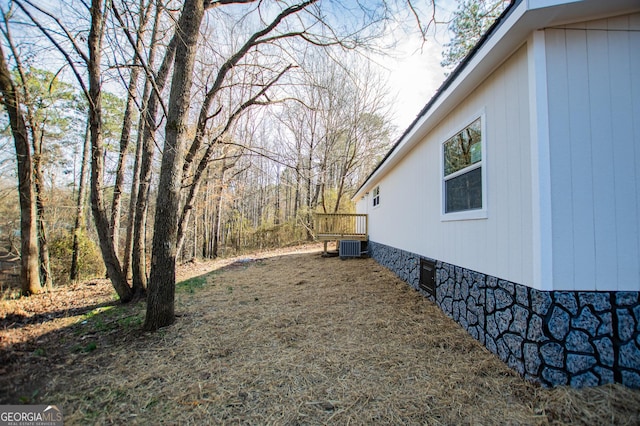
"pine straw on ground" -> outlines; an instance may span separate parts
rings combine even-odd
[[[183,277],[200,274],[178,286],[176,324],[154,333],[139,332],[145,305],[113,306],[113,297],[105,280],[64,293],[66,297],[76,292],[86,301],[84,311],[79,305],[55,310],[48,319],[46,312],[33,314],[23,299],[0,304],[0,403],[35,402],[61,406],[67,424],[424,424],[640,424],[640,392],[619,385],[577,390],[568,388],[544,389],[519,377],[431,303],[371,259],[322,258],[317,245],[277,256],[262,254],[234,261],[187,265]],[[44,301],[56,293],[29,302]]]

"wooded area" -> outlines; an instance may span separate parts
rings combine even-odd
[[[250,0],[124,1],[68,1],[43,4],[29,0],[13,0],[2,8],[2,46],[0,60],[0,88],[5,112],[2,139],[3,148],[2,167],[2,246],[7,252],[21,254],[21,286],[24,296],[86,276],[107,273],[122,302],[148,297],[147,330],[172,323],[176,263],[200,257],[213,258],[249,249],[279,246],[312,239],[313,212],[351,212],[350,194],[388,149],[392,132],[389,95],[384,77],[366,54],[381,49],[380,38],[395,15],[404,10],[420,22],[418,11],[410,2],[381,2],[373,6],[318,1],[270,3]],[[13,189],[16,163],[19,192]]]
[[[272,3],[253,0],[216,0],[62,1],[43,4],[29,0],[11,0],[1,8],[0,89],[4,106],[0,179],[3,221],[0,230],[3,253],[21,255],[20,282],[22,295],[36,294],[54,285],[106,273],[122,302],[147,297],[148,307],[145,328],[152,330],[172,322],[176,262],[234,254],[248,249],[275,247],[313,239],[313,213],[353,212],[350,195],[389,148],[394,131],[391,113],[392,100],[380,62],[394,44],[393,30],[410,22],[425,41],[435,18],[435,2],[381,1],[366,6],[358,2],[309,1]],[[454,37],[449,52],[495,17],[498,1],[488,2],[462,2],[453,23]]]

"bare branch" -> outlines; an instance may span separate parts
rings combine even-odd
[[[15,2],[36,26],[63,56],[71,68],[87,100],[92,100],[88,89],[80,73],[77,69],[73,60],[70,55],[57,41],[50,33],[24,6],[20,0],[14,0]],[[79,52],[76,44],[71,35],[67,32],[68,36],[73,45],[75,50],[79,53],[85,62],[85,65],[89,63],[88,57],[80,52]]]
[[[139,48],[139,42],[134,40],[133,36],[126,26],[114,3],[112,10],[114,15],[120,24],[131,46],[134,50],[134,53],[137,61],[140,63],[144,70],[148,80],[152,86],[153,90],[158,98],[161,98],[161,90],[158,86],[154,77],[154,75],[150,68],[146,62]],[[166,116],[166,110],[164,104],[165,103],[161,103],[162,106]]]
[[[319,0],[309,0],[300,4],[289,7],[276,16],[270,24],[261,30],[253,34],[245,44],[221,66],[212,87],[205,96],[201,109],[196,128],[196,136],[185,158],[183,170],[186,171],[190,168],[195,156],[196,152],[200,149],[209,115],[208,112],[215,96],[219,91],[225,78],[229,71],[235,67],[238,63],[249,51],[252,47],[263,42],[259,39],[272,31],[287,17],[303,10]]]
[[[75,38],[67,29],[58,18],[53,15],[49,12],[36,5],[33,4],[31,0],[23,0],[30,6],[52,19],[65,34],[71,43],[74,49],[78,55],[82,58],[85,63],[89,63],[89,58],[85,52],[83,52],[79,45],[76,43]],[[21,3],[22,0],[14,0],[23,11],[28,14],[31,20],[35,22],[31,16],[24,7]]]
[[[224,5],[235,4],[247,4],[255,2],[259,0],[205,0],[205,9],[209,9],[217,7]]]

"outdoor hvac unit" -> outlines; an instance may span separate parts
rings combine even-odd
[[[361,257],[361,242],[354,240],[340,240],[339,251],[339,255],[341,259],[352,257]]]

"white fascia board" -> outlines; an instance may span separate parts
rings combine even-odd
[[[532,29],[541,29],[547,26],[559,26],[579,22],[599,19],[636,12],[640,9],[640,2],[637,0],[528,0],[528,10],[537,16],[539,20],[537,28]]]
[[[530,10],[549,7],[557,6],[565,4],[578,2],[584,0],[528,0],[528,9]]]

